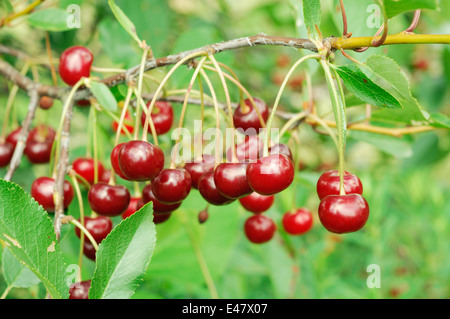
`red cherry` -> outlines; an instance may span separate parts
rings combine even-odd
[[[288,187],[293,182],[295,171],[292,161],[286,156],[282,154],[274,154],[262,158],[255,162],[249,163],[247,170],[247,179],[250,186],[254,191],[262,195],[273,195],[280,192]]]
[[[8,165],[10,162],[14,152],[14,146],[8,142],[4,142],[6,143],[0,144],[0,167],[4,167]]]
[[[59,68],[59,73],[62,80],[67,84],[71,86],[75,85],[82,77],[88,78],[90,75],[90,71],[93,60],[93,54],[86,48],[82,46],[74,46],[67,49],[62,53],[60,57]]]
[[[257,135],[262,127],[257,111],[254,108],[250,100],[245,98],[244,103],[244,107],[239,107],[235,109],[233,116],[233,120],[235,128],[244,130],[247,135]],[[253,98],[256,106],[258,109],[265,123],[267,121],[269,113],[268,108],[264,101],[258,98]]]
[[[111,170],[107,169],[104,169],[102,174],[99,177],[99,182],[101,182],[108,183],[110,179],[111,175]]]
[[[215,157],[212,155],[207,154],[203,154],[202,156],[202,160],[198,161],[194,160],[193,162],[189,162],[184,165],[184,169],[188,172],[191,177],[192,187],[196,189],[198,188],[198,181],[199,179],[204,173],[213,171],[214,169],[215,161]]]
[[[53,99],[47,96],[42,96],[39,101],[39,106],[40,108],[45,110],[50,109],[53,105]]]
[[[55,206],[53,198],[55,182],[54,178],[46,177],[40,177],[33,181],[31,188],[31,196],[48,212],[55,212]],[[71,202],[74,196],[74,192],[72,186],[68,181],[64,181],[63,192],[64,199],[63,204],[64,209],[67,209]]]
[[[319,206],[318,213],[319,218],[322,224],[328,231],[339,234],[353,232],[357,231],[365,225],[369,216],[369,207],[365,198],[358,194],[350,194],[346,195],[329,195],[322,199]]]
[[[293,160],[294,162],[292,153],[289,147],[285,144],[280,143],[272,146],[268,149],[270,155],[271,154],[282,154],[286,156],[291,159],[292,162]]]
[[[155,197],[153,193],[151,184],[148,184],[143,188],[142,193],[142,199],[144,204],[145,204],[151,201],[153,204],[153,210],[155,214],[169,213],[174,211],[175,210],[180,207],[181,203],[171,204],[170,205],[164,204],[158,201]]]
[[[121,185],[112,185],[100,182],[93,185],[90,189],[88,195],[88,199],[90,206],[94,212],[100,215],[105,216],[117,216],[123,213],[128,208],[130,200],[130,194],[128,190],[125,186]]]
[[[54,142],[48,143],[50,142],[40,142],[30,141],[32,142],[28,142],[24,150],[24,153],[27,157],[30,162],[36,164],[42,164],[47,163],[50,161],[53,143]]]
[[[44,124],[40,124],[30,130],[27,140],[27,143],[32,142],[45,142],[52,143],[54,140],[56,136],[56,131],[51,127]]]
[[[96,250],[95,248],[89,240],[85,240],[83,244],[83,254],[88,258],[94,261],[96,260]]]
[[[312,214],[308,209],[304,208],[301,208],[286,212],[283,216],[282,224],[286,232],[292,235],[300,235],[305,233],[311,229],[313,223],[313,219]]]
[[[256,214],[249,217],[245,222],[244,226],[244,230],[245,234],[249,241],[253,242],[258,244],[267,242],[271,240],[276,230],[276,226],[272,219],[262,214]]]
[[[120,148],[126,143],[119,143],[112,149],[110,157],[111,165],[115,173],[116,174],[123,179],[128,180],[128,179],[123,173],[120,168],[118,154],[119,156],[119,152]]]
[[[128,111],[127,110],[124,120],[122,124],[121,134],[126,134],[126,129],[130,134],[133,133],[134,129],[134,124],[130,115]],[[112,130],[113,128],[114,132],[117,132],[119,123],[117,121],[113,121],[112,126]]]
[[[216,168],[214,172],[214,182],[216,186],[218,191],[224,196],[229,198],[236,199],[247,196],[253,192],[248,183],[246,175],[247,163],[220,163]]]
[[[19,136],[22,128],[20,127],[18,127],[18,128],[11,132],[10,132],[6,138],[6,142],[10,143],[13,146],[14,150],[18,141]]]
[[[317,192],[319,199],[323,199],[325,197],[329,195],[340,195],[340,181],[339,172],[336,170],[331,170],[322,174],[319,178],[316,187]],[[344,187],[346,194],[358,194],[362,195],[363,191],[363,187],[361,182],[357,176],[346,171],[344,173]]]
[[[125,212],[122,214],[122,218],[124,219],[130,216],[140,209],[143,205],[141,197],[131,197],[130,200],[129,205]],[[140,202],[142,203],[138,210],[138,202],[140,205],[139,201]]]
[[[171,212],[167,213],[154,213],[153,217],[153,221],[155,224],[159,224],[164,222],[170,218],[172,214]]]
[[[113,224],[111,219],[106,216],[102,216],[92,217],[84,216],[84,226],[86,229],[92,236],[97,243],[100,243],[110,233],[113,228]],[[77,227],[75,229],[76,235],[80,238],[81,234],[81,230]],[[85,240],[90,240],[85,237]]]
[[[151,118],[153,122],[155,129],[157,135],[161,135],[167,133],[170,129],[173,123],[173,119],[174,117],[172,105],[168,102],[164,101],[156,101],[151,114]],[[146,119],[146,115],[144,111],[141,116],[141,123],[144,127]],[[150,107],[151,101],[147,102],[147,107]],[[150,127],[149,130],[150,133]]]
[[[91,284],[91,280],[87,280],[85,281],[77,282],[71,285],[69,289],[69,299],[89,299],[89,291]]]
[[[209,203],[217,206],[226,205],[234,201],[235,199],[228,198],[222,195],[218,190],[214,181],[214,172],[207,172],[201,176],[198,182],[198,189],[203,198]]]
[[[254,192],[249,195],[245,197],[239,199],[240,204],[247,210],[253,213],[257,214],[262,213],[266,211],[271,207],[274,202],[275,196],[273,195],[268,196],[257,194],[259,193]]]
[[[249,161],[257,160],[264,146],[264,144],[260,137],[256,135],[246,135],[243,143],[235,144],[236,154],[237,160],[240,161],[251,160]],[[232,148],[230,147],[227,152],[227,160],[232,162]]]
[[[152,181],[160,172],[164,166],[164,153],[159,147],[147,142],[138,140],[132,140],[121,146],[118,153],[118,159],[120,170],[127,179],[134,181]]]
[[[84,107],[90,106],[91,104],[90,100],[78,100],[76,103],[77,106]]]
[[[95,163],[94,159],[90,158],[76,158],[72,164],[72,166],[75,172],[85,179],[90,185],[94,184],[95,180]],[[104,167],[100,161],[97,161],[97,178],[99,182],[101,177],[104,173]]]
[[[151,184],[153,193],[157,200],[164,204],[174,204],[179,203],[187,197],[191,189],[191,178],[188,172],[184,169],[176,168],[178,169],[163,169],[153,180]]]

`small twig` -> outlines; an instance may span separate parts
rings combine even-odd
[[[416,28],[420,19],[421,11],[422,10],[416,10],[414,14],[414,16],[410,26],[404,31],[406,32],[413,32]]]
[[[342,15],[343,23],[343,35],[344,37],[348,36],[348,26],[346,14],[344,5],[343,0],[339,0],[340,2],[340,6]]]

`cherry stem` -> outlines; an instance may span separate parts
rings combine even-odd
[[[81,223],[71,216],[70,222],[80,229],[83,233],[89,239],[91,243],[94,247],[97,252],[98,248],[98,244],[89,232]]]
[[[137,100],[139,105],[141,106],[146,116],[146,123],[148,120],[148,124],[150,128],[150,131],[152,135],[154,142],[154,143],[157,147],[159,144],[158,138],[155,127],[153,121],[151,117],[151,113],[145,102],[142,97],[141,98]],[[143,135],[141,140],[146,141],[147,139],[147,135]],[[137,124],[136,125],[135,130],[138,131],[136,127],[139,127],[139,123],[141,123],[140,121],[135,123]],[[136,115],[137,117],[135,118],[139,118],[141,116]]]
[[[52,62],[53,60],[52,56],[51,45],[48,31],[45,32],[45,37],[46,49],[49,61],[50,70],[53,83],[54,86],[57,86],[57,74],[55,70],[55,68]]]
[[[344,37],[348,35],[348,26],[346,13],[344,5],[343,0],[339,0],[340,4],[341,11],[342,15],[343,25],[343,35]]]
[[[302,120],[308,116],[309,112],[308,111],[304,111],[297,114],[287,121],[284,125],[280,131],[279,137],[281,138],[290,128],[293,124],[297,122]]]
[[[204,100],[204,93],[202,81],[201,76],[197,76],[200,94],[200,102],[201,112],[200,133],[200,140],[199,138],[200,143],[200,147],[194,148],[194,151],[197,151],[195,155],[195,160],[198,161],[202,161],[203,157],[203,134],[204,114],[204,107],[205,109]]]
[[[339,143],[335,133],[326,122],[319,117],[314,114],[308,114],[307,117],[307,119],[311,119],[315,122],[322,126],[325,129],[332,139],[337,149],[339,148]]]
[[[97,129],[97,110],[98,104],[96,101],[92,106],[91,111],[92,109],[93,121],[93,151],[94,157],[93,155],[94,163],[94,183],[98,182],[98,150]]]
[[[144,47],[144,51],[142,57],[140,65],[138,81],[137,92],[135,92],[136,97],[139,102],[141,98],[142,90],[143,77],[145,70],[145,63],[147,59],[149,52],[150,48],[143,43],[142,43]],[[140,121],[140,104],[138,103],[136,107],[135,130],[135,138],[137,141],[138,134],[138,130]]]
[[[413,19],[410,26],[404,31],[406,32],[413,32],[416,28],[419,22],[421,14],[421,10],[420,9],[415,11]]]
[[[281,85],[269,117],[267,123],[264,144],[263,156],[265,157],[269,155],[269,150],[268,152],[270,141],[270,132],[276,112],[279,103],[283,92],[291,76],[297,67],[305,61],[309,59],[319,59],[322,57],[318,54],[311,54],[303,57],[296,61],[292,66],[285,77]]]
[[[76,176],[76,172],[72,169],[69,174],[70,177],[72,181],[79,205],[80,213],[80,222],[83,226],[85,223],[84,209],[83,202],[83,197],[82,197],[78,181]],[[84,233],[80,233],[80,244],[79,259],[79,263],[78,261],[80,272],[79,271],[80,277],[81,277],[81,272],[83,256],[84,237]],[[78,281],[81,281],[81,278],[78,277]]]
[[[183,126],[183,123],[187,106],[189,99],[190,92],[195,82],[204,63],[207,58],[205,55],[200,61],[196,67],[192,76],[186,93],[181,112],[179,122],[178,129],[179,135],[176,142],[173,151],[172,155],[173,154],[170,166],[171,169],[174,169],[176,166],[175,159],[178,151],[179,143],[180,143],[182,134],[181,135],[181,130]]]

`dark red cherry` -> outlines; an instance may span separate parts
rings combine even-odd
[[[14,150],[18,141],[19,136],[22,128],[20,127],[19,127],[17,128],[8,134],[6,138],[6,142],[10,143],[13,147]]]
[[[119,163],[119,159],[118,157],[120,148],[126,143],[120,143],[116,145],[111,152],[110,157],[111,165],[115,173],[116,174],[123,179],[128,180],[128,179],[123,173],[121,170]]]
[[[95,248],[89,240],[85,240],[83,244],[83,254],[88,258],[94,261],[96,260],[96,250]]]
[[[94,212],[100,215],[105,216],[117,216],[123,213],[128,208],[130,200],[130,194],[128,190],[125,186],[121,185],[111,185],[103,182],[99,182],[91,186],[88,195],[88,199],[90,206]]]
[[[283,216],[282,223],[283,227],[288,234],[295,235],[300,235],[305,233],[310,230],[313,224],[313,218],[312,214],[308,209],[304,208],[299,208],[292,211],[285,212]]]
[[[24,151],[24,153],[30,162],[36,164],[40,164],[49,163],[51,156],[53,142],[41,142],[31,141],[26,144]]]
[[[270,147],[268,151],[269,151],[269,154],[281,154],[285,155],[293,161],[293,157],[292,153],[288,145],[282,143],[278,143]]]
[[[79,100],[76,102],[76,106],[85,107],[90,106],[91,104],[90,100]]]
[[[52,143],[54,140],[56,136],[56,131],[51,127],[47,125],[43,124],[38,125],[32,129],[30,131],[27,138],[27,143],[34,142],[45,142]]]
[[[78,158],[73,161],[72,166],[75,172],[83,178],[90,184],[94,184],[95,180],[95,160],[92,158]],[[101,176],[104,174],[104,167],[100,161],[97,161],[97,181],[100,181]]]
[[[358,194],[349,194],[347,195],[328,195],[321,200],[318,211],[319,218],[322,224],[328,231],[339,234],[353,232],[360,230],[367,222],[369,215],[369,207],[365,198]]]
[[[61,54],[59,64],[59,73],[62,80],[67,84],[71,86],[75,85],[82,77],[88,78],[90,75],[91,66],[93,61],[93,54],[86,48],[82,46],[74,46],[67,49]]]
[[[275,224],[271,218],[265,215],[261,214],[256,214],[249,217],[245,222],[244,226],[244,230],[245,234],[249,241],[259,244],[267,242],[272,239],[277,228]]]
[[[42,96],[39,101],[39,106],[40,108],[45,110],[50,109],[53,105],[53,99],[47,96]]]
[[[214,181],[218,191],[224,196],[229,198],[236,199],[247,196],[253,192],[248,183],[246,175],[247,163],[221,163],[215,168],[214,175]]]
[[[235,128],[244,130],[246,135],[257,135],[262,127],[260,119],[257,112],[249,99],[244,99],[244,105],[239,107],[235,109],[233,116],[233,120]],[[258,109],[265,123],[267,120],[269,115],[268,108],[264,101],[258,98],[253,98],[256,106]]]
[[[87,280],[85,281],[77,282],[71,285],[69,289],[69,299],[89,299],[89,291],[91,284],[91,280]]]
[[[246,135],[243,142],[235,145],[237,161],[242,161],[248,160],[252,161],[257,160],[262,151],[264,144],[262,140],[259,136],[255,135]],[[227,159],[230,163],[232,160],[232,148],[230,147],[227,152]]]
[[[194,159],[192,162],[189,162],[184,165],[184,169],[188,172],[191,177],[192,187],[196,189],[198,188],[198,181],[199,179],[204,173],[213,171],[214,169],[215,161],[215,157],[212,155],[207,154],[203,154],[202,159],[198,161]]]
[[[123,144],[118,153],[118,160],[121,171],[126,178],[133,181],[151,181],[160,173],[164,166],[164,153],[159,147],[147,142],[138,140],[133,140]]]
[[[145,204],[151,201],[153,204],[153,210],[155,214],[167,213],[172,212],[178,208],[180,207],[181,203],[171,204],[170,205],[164,204],[158,201],[155,197],[153,193],[151,184],[148,184],[143,188],[142,193],[142,199],[144,204]]]
[[[140,209],[143,205],[143,203],[138,209],[138,204],[141,200],[142,203],[142,199],[139,197],[131,197],[130,200],[129,205],[125,212],[122,214],[122,218],[124,219],[130,216]]]
[[[191,189],[191,178],[187,170],[180,168],[172,169],[163,169],[153,180],[151,184],[153,193],[156,199],[160,202],[164,204],[174,204],[179,203],[185,199],[188,195]]]
[[[172,105],[168,102],[164,101],[156,101],[151,114],[151,118],[153,122],[155,129],[157,135],[161,135],[167,133],[171,129],[173,122],[174,117]],[[141,116],[141,123],[144,127],[146,119],[146,115],[144,111]],[[147,102],[147,107],[150,107],[151,101]],[[150,127],[149,130],[150,133]]]
[[[273,195],[282,191],[288,187],[293,182],[295,171],[292,161],[286,156],[282,154],[274,154],[262,158],[255,162],[248,164],[247,173],[247,180],[251,188],[256,192],[262,195]]]
[[[275,197],[274,195],[267,196],[259,194],[255,192],[254,192],[249,195],[245,197],[239,199],[240,204],[247,210],[253,213],[257,214],[262,213],[268,210],[272,205],[274,201]]]
[[[6,143],[0,144],[0,167],[4,167],[8,165],[10,162],[14,152],[14,146],[8,142],[4,142]]]
[[[168,213],[154,213],[153,216],[153,221],[155,224],[159,224],[164,222],[168,220],[171,217],[172,213],[170,212]]]
[[[325,197],[329,195],[340,195],[340,181],[339,172],[336,170],[331,170],[322,174],[319,178],[316,187],[317,192],[319,199],[323,199]],[[358,194],[362,195],[363,191],[363,187],[361,182],[359,178],[355,175],[345,171],[344,174],[344,188],[346,194]]]
[[[214,178],[214,172],[207,172],[201,176],[198,182],[198,189],[203,198],[210,204],[218,206],[225,205],[229,204],[236,199],[229,198],[222,195],[218,190],[215,183]]]
[[[48,177],[40,177],[33,181],[31,188],[31,196],[48,212],[55,212],[55,206],[53,198],[55,183],[55,179]],[[64,195],[63,193],[64,198],[63,205],[64,209],[68,208],[74,196],[74,192],[72,186],[68,181],[64,181],[63,189]]]
[[[96,242],[96,243],[100,243],[110,233],[113,228],[113,224],[111,219],[106,216],[98,216],[94,217],[84,216],[84,226],[86,229],[92,236]],[[76,235],[80,238],[81,234],[81,230],[77,227],[75,229]],[[86,236],[84,240],[89,240]]]

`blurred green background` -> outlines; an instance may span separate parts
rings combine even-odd
[[[364,186],[364,196],[370,204],[370,220],[360,232],[344,235],[333,235],[324,229],[317,218],[318,199],[315,190],[315,184],[322,171],[337,168],[337,152],[330,138],[319,134],[308,126],[300,126],[300,147],[296,150],[302,169],[297,171],[294,183],[285,191],[276,196],[275,205],[266,213],[278,223],[278,232],[270,242],[262,245],[250,244],[243,232],[243,225],[249,214],[236,202],[226,207],[210,207],[209,218],[205,224],[198,224],[197,214],[206,204],[195,189],[166,223],[157,225],[157,246],[144,281],[132,298],[211,298],[211,292],[205,282],[203,264],[208,268],[220,298],[450,298],[450,136],[446,129],[399,138],[349,131],[346,153],[346,169],[358,175]],[[172,0],[116,0],[118,4],[136,26],[138,35],[150,45],[156,58],[213,43],[259,33],[297,37],[306,37],[298,1]],[[61,0],[48,3],[65,9],[71,3],[81,7],[81,29],[49,33],[53,51],[56,57],[66,48],[74,44],[87,46],[94,54],[95,67],[129,68],[139,63],[141,53],[135,43],[116,21],[106,1]],[[350,53],[362,62],[371,54],[384,54],[394,59],[410,79],[413,94],[427,111],[450,114],[450,49],[442,45],[400,45],[367,50],[363,54]],[[253,47],[218,54],[216,58],[233,69],[242,83],[252,94],[265,100],[269,106],[273,105],[280,83],[289,68],[301,55],[298,50],[282,47]],[[31,27],[25,18],[14,26],[0,29],[0,42],[46,60],[44,31]],[[72,128],[70,156],[72,160],[91,151],[93,123],[89,108],[76,108]],[[314,214],[315,222],[312,230],[301,237],[289,236],[282,230],[281,215],[295,206],[309,208]],[[450,33],[449,19],[450,3],[442,0],[440,11],[424,11],[416,33]],[[285,111],[298,112],[307,98],[303,68],[294,74],[298,81],[287,87],[279,106]],[[376,31],[365,24],[366,11],[359,0],[345,1],[352,36],[373,35]],[[109,115],[101,113],[98,117],[99,154],[105,166],[110,167],[109,158],[115,136]],[[325,36],[340,36],[341,20],[337,1],[322,1],[323,11],[321,30]],[[49,174],[49,165],[31,165],[24,157],[12,180],[28,190],[35,177]],[[331,109],[322,72],[313,65],[309,65],[317,108],[327,115]],[[63,228],[61,243],[68,264],[77,263],[79,242],[71,225]],[[22,120],[27,111],[28,97],[19,90],[9,124],[9,131]],[[34,124],[44,122],[54,126],[59,122],[61,103],[57,101],[49,111],[38,109]],[[46,295],[40,284],[30,288],[14,288],[7,298],[41,298]],[[185,89],[193,71],[180,68],[171,79],[168,89]],[[366,283],[368,276],[367,267],[372,264],[380,265],[382,288],[369,288]],[[403,31],[411,22],[412,12],[395,17],[390,23],[391,33]],[[0,111],[2,115],[12,85],[0,77]],[[199,106],[189,105],[185,126],[192,129],[194,119],[199,119]],[[95,265],[90,259],[83,261],[83,279],[90,279]],[[51,85],[51,76],[46,68],[38,68],[40,81]],[[349,118],[356,118],[365,112],[364,107],[349,108]],[[169,153],[172,142],[169,135],[161,137],[160,144]],[[206,111],[205,126],[214,126],[214,111]],[[75,199],[68,213],[78,217],[80,209]],[[161,79],[166,70],[160,69],[149,73]],[[20,70],[23,62],[4,56]],[[231,86],[232,99],[237,102],[239,91]],[[427,69],[414,67],[418,61],[427,61]],[[149,81],[145,87],[146,93],[155,89],[155,84]],[[349,63],[339,53],[336,64]],[[182,106],[176,103],[175,108],[177,121]],[[0,275],[0,291],[7,287]],[[222,90],[218,89],[219,99],[225,101]],[[276,125],[280,127],[284,122],[277,118]],[[217,77],[212,76],[218,88],[220,84]],[[121,180],[126,185],[133,191],[133,185]],[[94,73],[103,78],[109,74]],[[115,90],[116,96],[120,99],[120,90]]]

